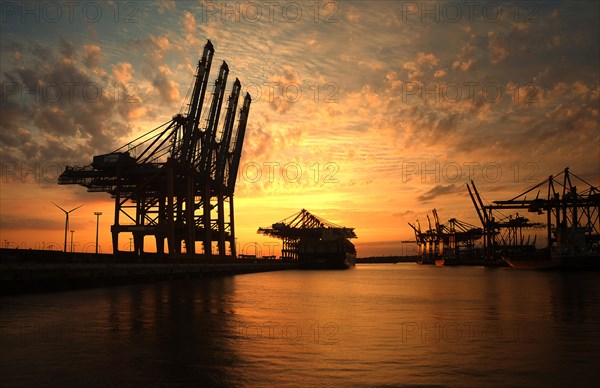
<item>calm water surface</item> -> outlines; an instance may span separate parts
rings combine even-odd
[[[534,272],[474,267],[439,268],[412,264],[362,265],[348,271],[289,271],[139,285],[0,298],[0,386],[282,386],[396,386],[407,385],[588,386],[600,383],[600,273],[569,272],[565,273]]]

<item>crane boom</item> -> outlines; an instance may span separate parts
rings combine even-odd
[[[241,85],[238,79],[236,78],[229,98],[221,138],[218,145],[217,152],[217,158],[216,169],[214,177],[214,180],[217,186],[221,187],[226,185],[226,182],[223,182],[230,145],[235,118],[236,111],[240,93]]]
[[[222,104],[229,70],[227,63],[223,60],[219,73],[219,75],[215,83],[208,121],[204,134],[200,159],[199,170],[202,176],[209,180],[210,177],[210,164],[212,163],[214,154],[214,147],[216,140],[216,133]]]
[[[246,93],[243,105],[240,111],[240,116],[238,121],[238,125],[236,133],[236,137],[232,154],[232,158],[227,181],[227,186],[228,192],[233,193],[234,189],[241,157],[242,148],[245,135],[248,118],[252,99],[249,93]]]

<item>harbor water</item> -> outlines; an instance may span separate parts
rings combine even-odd
[[[346,271],[284,271],[25,295],[0,297],[0,386],[277,386],[400,386],[407,385],[478,386],[589,386],[600,382],[600,272],[544,272],[476,267],[438,267],[407,263],[361,265]]]

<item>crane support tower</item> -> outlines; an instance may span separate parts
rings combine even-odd
[[[212,257],[214,247],[220,257],[228,257],[227,244],[231,256],[236,257],[234,217],[234,191],[252,97],[246,92],[239,114],[235,131],[235,120],[241,89],[241,82],[236,77],[228,98],[221,130],[219,130],[221,108],[224,102],[229,68],[225,60],[221,65],[207,109],[203,109],[214,52],[213,44],[209,40],[204,47],[202,58],[198,63],[187,111],[176,115],[169,121],[108,154],[94,156],[92,163],[82,167],[67,167],[58,179],[58,184],[76,184],[86,187],[89,192],[108,192],[114,199],[114,223],[111,228],[113,252],[119,254],[119,236],[125,232],[133,238],[133,249],[136,255],[145,254],[144,241],[147,236],[155,237],[157,253],[174,257],[186,255],[192,257],[200,253],[196,243],[202,246],[205,257]]]

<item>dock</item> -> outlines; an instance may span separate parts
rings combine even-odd
[[[211,277],[295,269],[299,268],[298,263],[271,259],[206,258],[199,255],[195,260],[188,257],[175,258],[154,254],[149,254],[144,256],[82,253],[67,253],[56,251],[0,249],[0,295],[36,292],[56,291],[72,289],[118,285],[178,279]]]

